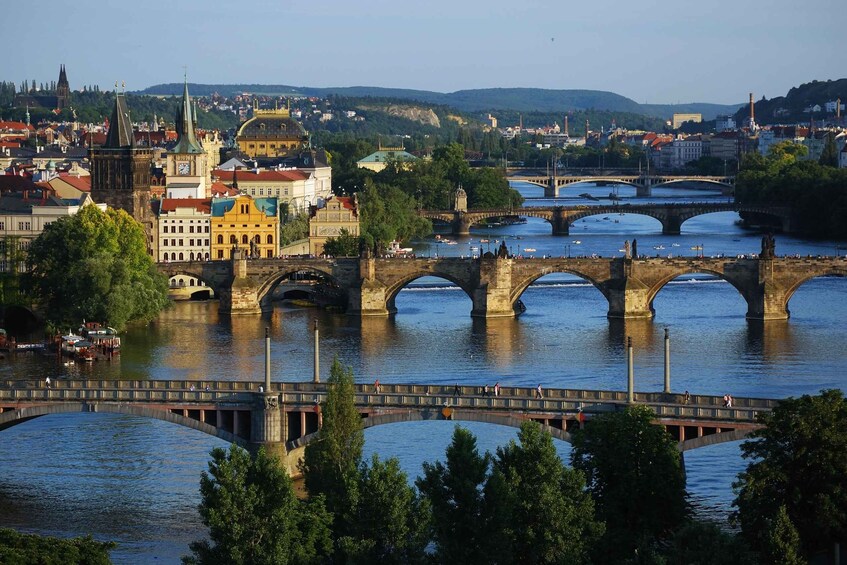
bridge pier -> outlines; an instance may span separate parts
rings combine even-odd
[[[570,227],[569,219],[562,206],[555,207],[551,221],[552,227],[552,236],[562,236],[569,235],[569,225]]]
[[[653,318],[654,314],[651,297],[651,290],[649,286],[637,278],[632,276],[632,259],[615,259],[611,268],[615,276],[606,288],[604,293],[609,303],[608,318],[617,319],[648,319]]]
[[[681,235],[681,227],[682,221],[681,217],[677,214],[669,214],[662,222],[662,235]]]
[[[348,292],[348,301],[347,314],[361,316],[376,316],[385,317],[397,311],[393,304],[393,297],[389,297],[387,287],[376,278],[376,260],[371,257],[364,257],[359,260],[359,269],[360,283],[358,287],[350,288]]]
[[[559,187],[556,176],[549,177],[546,185],[544,189],[544,198],[559,198]]]
[[[259,286],[253,279],[248,276],[247,255],[244,250],[236,249],[232,253],[231,266],[233,278],[231,286],[220,289],[219,311],[223,314],[262,314],[262,308],[259,298]]]
[[[512,285],[512,259],[494,257],[480,257],[479,262],[479,283],[472,296],[473,304],[471,317],[491,318],[514,317],[515,312],[511,295]]]
[[[636,187],[636,197],[648,197],[652,196],[652,185],[651,181],[649,177],[645,177],[642,179],[644,180],[640,179],[635,183]]]
[[[451,235],[458,236],[470,235],[470,223],[463,211],[455,211],[454,218],[451,224]]]
[[[774,267],[774,259],[759,259],[758,263],[759,271],[759,283],[745,296],[748,306],[747,319],[764,321],[773,320],[785,320],[789,318],[790,313],[787,307],[788,297],[786,291],[789,285],[784,282],[780,283],[775,280]]]

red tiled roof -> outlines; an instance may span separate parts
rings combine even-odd
[[[19,142],[9,141],[3,141],[1,142],[0,143],[0,148],[6,148],[4,147],[13,148],[18,148],[22,146]]]
[[[159,213],[164,213],[176,211],[177,208],[193,208],[199,212],[204,213],[211,213],[211,199],[191,198],[167,198],[160,201]]]
[[[74,188],[83,192],[90,192],[91,188],[91,180],[90,176],[78,176],[70,174],[60,174],[58,178],[59,179],[70,185]]]
[[[342,206],[346,209],[355,211],[355,206],[353,197],[332,197],[342,204]]]
[[[309,174],[299,170],[260,170],[257,172],[252,169],[239,169],[237,173],[237,178],[239,181],[288,182],[302,180],[309,178]],[[212,172],[212,176],[216,176],[224,183],[232,183],[233,174],[233,170],[225,170],[217,169]]]
[[[217,197],[224,196],[237,196],[239,193],[239,191],[228,186],[221,182],[213,182],[211,186],[211,191],[212,195]]]
[[[0,130],[8,129],[9,130],[17,130],[26,131],[24,130],[34,131],[34,128],[22,122],[16,121],[0,121]]]

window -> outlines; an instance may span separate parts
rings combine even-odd
[[[168,227],[169,226],[165,225],[163,227],[163,233],[168,233]]]
[[[189,226],[189,233],[194,233],[194,226],[192,225],[193,226]]]
[[[219,234],[217,237],[217,244],[221,245],[222,244],[224,243],[223,237],[224,236]]]
[[[165,239],[163,241],[163,247],[168,245],[168,241],[169,240]]]
[[[204,241],[204,245],[208,247],[209,245],[209,239],[205,239]]]
[[[180,247],[184,246],[184,240],[182,239],[179,240],[179,245]]]
[[[5,230],[5,223],[4,221],[0,221],[0,230]]]
[[[196,241],[192,238],[193,239],[189,239],[189,246],[192,247],[194,246],[194,241]],[[193,252],[192,255],[193,257]],[[193,261],[193,258],[192,259]]]
[[[181,225],[179,226],[178,227],[178,231],[179,233],[183,233],[183,226]]]
[[[254,238],[253,238],[256,244],[260,244],[261,242],[261,236],[257,234]]]
[[[235,235],[231,235],[230,238],[230,244],[237,244],[237,238]]]
[[[180,252],[179,255],[179,260],[182,261],[184,260],[184,256],[182,252]]]
[[[272,245],[273,243],[273,235],[269,234],[267,237],[267,244]]]
[[[267,250],[267,258],[272,259],[273,257],[273,250]]]
[[[242,244],[243,244],[247,245],[249,242],[248,237],[246,234],[242,236]]]
[[[171,246],[176,246],[176,239],[171,239]]]
[[[194,261],[195,259],[194,253],[192,251],[189,256],[190,260],[190,261]],[[193,280],[192,278],[190,285],[191,286],[193,286]]]
[[[220,248],[217,252],[217,258],[219,259],[223,259],[223,250],[220,250]]]
[[[210,229],[208,225],[207,224],[204,228],[204,233],[209,233],[209,229]]]

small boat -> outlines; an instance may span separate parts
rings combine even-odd
[[[653,246],[653,249],[656,250],[663,250],[665,249],[664,245],[656,245],[658,246]]]
[[[537,251],[536,250],[535,248],[524,248],[524,251],[527,252],[533,253]]]
[[[588,193],[583,193],[578,195],[581,197],[594,201],[598,201],[599,199],[595,197]]]
[[[603,217],[603,220],[609,220],[611,219],[607,216]]]
[[[702,246],[700,245],[694,245],[696,246],[691,246],[690,249],[693,250],[699,251],[702,250]]]
[[[446,244],[449,245],[455,245],[458,243],[455,241],[447,241]]]
[[[674,243],[673,242],[672,247],[678,247],[681,245],[678,243]]]
[[[489,243],[489,239],[481,239],[480,238],[479,243]]]
[[[572,244],[576,244],[577,245],[581,244],[581,240],[572,240]]]
[[[408,254],[413,252],[413,248],[406,248],[400,247],[400,243],[395,240],[390,242],[389,247],[386,251],[387,255],[392,256],[404,256]]]

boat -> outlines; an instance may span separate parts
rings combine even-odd
[[[119,353],[121,348],[121,339],[115,329],[96,322],[90,322],[82,324],[77,333],[91,344],[92,353],[99,351],[106,355]]]
[[[595,197],[588,193],[583,193],[578,195],[581,197],[594,201],[599,201],[599,199]]]
[[[672,247],[678,247],[681,245],[678,243],[672,243]]]
[[[386,251],[387,255],[395,257],[400,256],[404,256],[413,252],[413,248],[407,247],[400,247],[400,243],[395,240],[390,242],[388,249]]]
[[[536,249],[534,248],[524,248],[524,252],[527,252],[532,253],[536,252]]]
[[[578,245],[581,244],[581,240],[572,240],[572,244]]]
[[[448,245],[455,245],[459,242],[453,241],[452,240],[445,243]]]
[[[480,238],[479,243],[489,243],[489,239],[481,239]]]
[[[663,250],[665,249],[664,245],[657,245],[652,247],[654,248],[652,249],[657,250]]]

